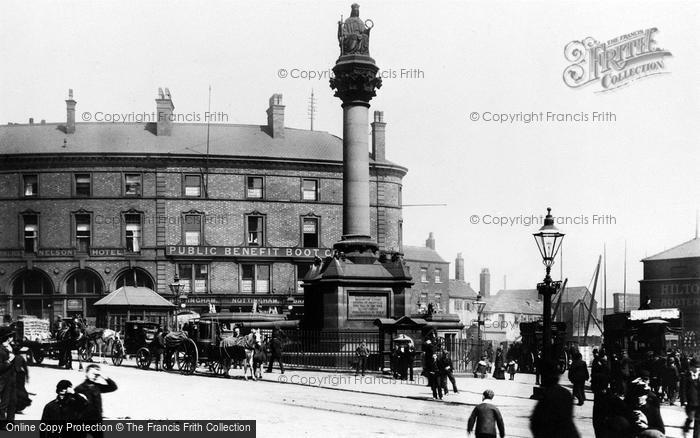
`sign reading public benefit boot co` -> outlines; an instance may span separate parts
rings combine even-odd
[[[332,256],[333,250],[329,248],[305,248],[283,247],[262,247],[240,246],[195,246],[171,245],[166,247],[166,256],[175,257],[181,256],[186,257],[198,257],[215,258],[219,257],[236,258],[242,258],[246,257],[255,258],[271,258],[273,259],[327,257]]]

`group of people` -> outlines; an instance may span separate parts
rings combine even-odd
[[[453,363],[449,353],[441,339],[437,337],[437,333],[433,331],[428,336],[423,343],[423,350],[425,353],[423,375],[428,378],[428,384],[431,388],[433,398],[442,400],[444,395],[449,394],[447,383],[449,379],[454,393],[459,393],[455,380]]]
[[[86,367],[86,380],[73,389],[72,383],[68,380],[60,380],[56,386],[56,398],[45,405],[40,422],[45,424],[58,425],[69,423],[91,425],[100,424],[103,420],[102,394],[112,392],[117,389],[116,383],[111,379],[102,375],[100,366],[96,364],[91,364]],[[42,432],[42,438],[51,438],[66,435],[60,433]],[[93,438],[100,438],[104,435],[99,432],[90,432]],[[71,437],[80,438],[86,434],[72,433]]]
[[[31,404],[31,400],[24,384],[30,379],[26,361],[13,344],[15,333],[11,327],[3,325],[0,329],[0,425],[14,421],[16,413],[20,413]]]

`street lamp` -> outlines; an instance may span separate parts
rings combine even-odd
[[[185,308],[185,302],[187,295],[181,292],[183,285],[180,281],[178,274],[176,272],[173,282],[168,285],[175,298],[177,304],[183,309]],[[175,316],[175,326],[177,326],[176,314]]]
[[[554,225],[554,220],[551,214],[551,208],[547,208],[548,213],[545,218],[544,223],[537,233],[533,233],[536,242],[546,269],[546,275],[543,281],[537,285],[538,293],[543,296],[543,338],[542,361],[551,360],[551,327],[552,323],[551,312],[551,297],[556,294],[561,285],[561,281],[553,281],[550,275],[551,268],[562,243],[564,235]]]
[[[477,311],[477,331],[478,353],[478,360],[481,360],[482,352],[482,339],[481,326],[485,323],[482,320],[482,314],[484,309],[486,305],[486,302],[482,301],[482,295],[478,294],[474,303]]]

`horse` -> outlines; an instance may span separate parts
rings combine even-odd
[[[58,342],[59,352],[59,367],[63,366],[67,369],[72,369],[72,350],[79,350],[82,348],[88,348],[89,346],[84,326],[74,321],[70,321],[65,324],[67,325],[56,333],[56,338]],[[78,353],[79,370],[83,369],[82,361]]]
[[[107,363],[104,354],[105,350],[110,353],[112,344],[118,336],[118,334],[115,330],[92,327],[86,329],[87,343],[87,348],[90,349],[94,346],[96,352],[103,363]]]
[[[266,345],[262,345],[256,344],[255,347],[253,357],[253,367],[254,375],[261,379],[262,379],[262,366],[266,363],[268,359],[267,350],[268,347]]]
[[[261,347],[261,336],[258,330],[253,329],[248,335],[237,337],[226,337],[221,340],[219,345],[220,355],[224,362],[226,373],[227,374],[233,361],[244,360],[244,368],[243,373],[245,380],[248,380],[247,371],[250,367],[252,380],[257,380],[254,370],[254,365],[253,361],[256,348]]]

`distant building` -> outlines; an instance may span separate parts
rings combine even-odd
[[[679,308],[683,319],[684,332],[684,347],[697,353],[700,352],[697,339],[700,335],[700,240],[696,235],[696,238],[665,251],[642,260],[644,267],[644,279],[640,281],[640,299],[643,304],[649,300],[651,309],[662,308]]]
[[[469,283],[463,280],[455,279],[449,279],[449,313],[458,315],[463,325],[464,323],[466,329],[476,323],[478,317],[477,310],[474,305],[474,301],[476,301],[477,293],[473,289]]]
[[[613,313],[620,313],[629,312],[630,310],[634,310],[639,309],[640,305],[640,294],[635,294],[613,293]]]
[[[407,291],[410,313],[423,313],[428,311],[428,304],[432,304],[435,313],[446,313],[449,306],[449,263],[442,258],[435,249],[435,238],[431,231],[424,247],[404,245],[403,249],[405,262],[409,267],[415,285]]]

